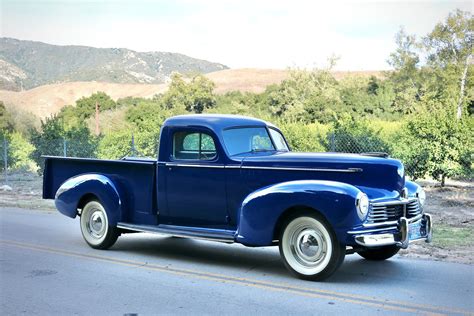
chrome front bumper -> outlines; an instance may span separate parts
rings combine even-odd
[[[408,219],[405,217],[400,218],[397,225],[397,232],[393,233],[392,232],[378,233],[369,233],[361,232],[354,237],[356,243],[364,247],[369,247],[367,248],[395,245],[399,246],[401,248],[406,249],[410,243],[420,241],[431,242],[432,238],[432,218],[430,214],[424,214],[418,217]],[[414,239],[410,239],[410,225],[418,222],[421,221],[421,227],[420,232],[424,232],[421,234]]]

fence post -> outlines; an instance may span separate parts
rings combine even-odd
[[[335,152],[335,133],[333,132],[331,133],[330,142],[331,152]]]
[[[66,157],[67,157],[67,141],[64,137],[63,139],[63,156]]]
[[[8,185],[8,177],[7,179],[8,173],[7,171],[8,167],[8,148],[7,150],[8,143],[4,134],[3,142],[4,144],[3,143],[4,151],[3,149],[4,160],[4,164],[5,180],[5,184]]]

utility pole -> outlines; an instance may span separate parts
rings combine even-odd
[[[99,136],[100,134],[99,117],[99,105],[98,101],[96,101],[95,110],[96,108],[95,115],[95,132],[96,136]]]

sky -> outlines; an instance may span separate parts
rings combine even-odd
[[[288,1],[246,0],[231,1],[193,0],[109,0],[0,0],[0,36],[37,41],[60,45],[83,45],[97,47],[118,47],[141,51],[164,51],[181,53],[193,57],[222,63],[232,68],[307,68],[326,67],[328,58],[332,56],[338,57],[336,70],[376,70],[391,69],[386,60],[395,49],[394,36],[402,25],[407,32],[421,37],[430,32],[437,23],[445,19],[449,13],[456,9],[473,12],[473,1],[433,1],[429,0],[367,1],[306,1],[292,0]]]

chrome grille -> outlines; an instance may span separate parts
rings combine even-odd
[[[419,201],[417,200],[413,200],[407,204],[406,207],[407,212],[406,217],[409,218],[414,217],[422,213],[422,210],[419,204]]]
[[[399,204],[393,202],[383,203],[375,203],[370,205],[369,212],[367,219],[367,223],[372,224],[381,223],[389,221],[397,221],[400,217],[404,216],[408,218],[414,217],[418,215],[422,212],[417,199],[413,199],[405,202],[400,201]]]

